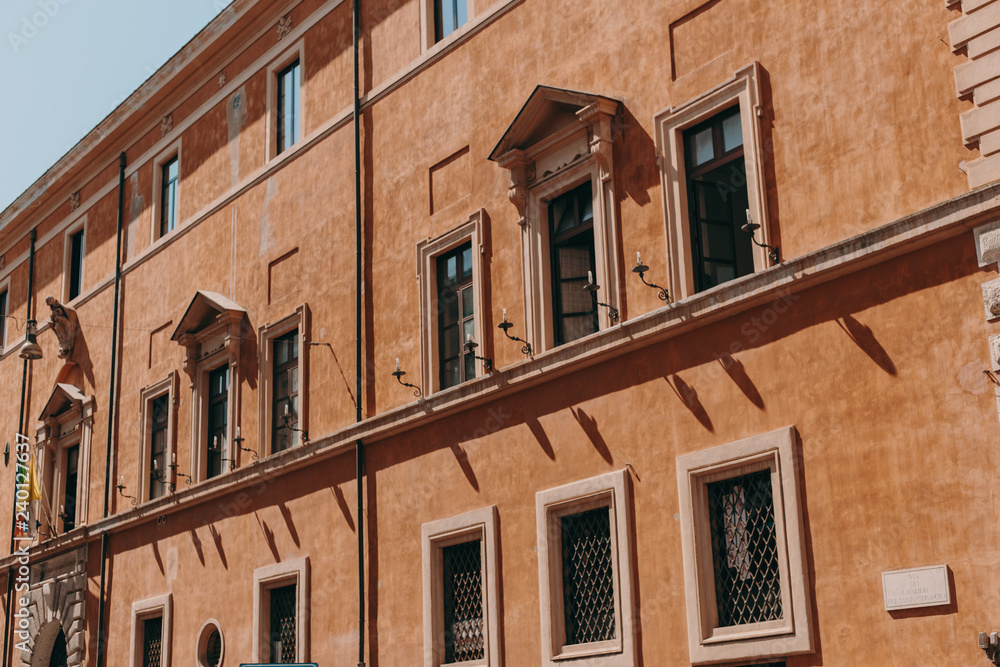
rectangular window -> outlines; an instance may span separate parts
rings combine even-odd
[[[179,159],[174,157],[161,166],[161,197],[159,231],[159,236],[164,236],[176,227],[177,217],[177,193],[179,170]]]
[[[82,229],[70,235],[69,243],[68,288],[68,301],[75,298],[82,292],[83,280],[84,242],[84,230]]]
[[[149,498],[154,499],[164,495],[166,484],[166,455],[168,440],[169,408],[169,394],[164,394],[153,399],[150,404],[151,434],[150,442],[151,444],[149,470]]]
[[[8,310],[8,290],[5,289],[0,292],[0,350],[4,349],[6,341],[7,318]]]
[[[442,551],[442,569],[445,663],[452,663],[479,660],[485,658],[485,646],[483,601],[482,541],[477,539],[465,543],[444,547]]]
[[[299,421],[298,417],[299,413],[299,330],[296,329],[272,340],[273,357],[272,426],[272,452],[284,451],[294,444]]]
[[[299,106],[300,84],[300,61],[296,60],[277,74],[277,125],[276,152],[280,153],[295,144],[299,138],[300,110]]]
[[[270,655],[269,662],[277,664],[292,663],[296,662],[296,584],[269,589],[269,639]]]
[[[466,23],[468,16],[467,0],[434,0],[435,24],[435,42],[440,41]]]
[[[208,373],[209,390],[208,395],[207,460],[206,479],[214,477],[222,473],[222,465],[227,439],[227,435],[229,380],[229,365],[224,365]]]
[[[718,115],[699,125],[684,132],[685,158],[694,271],[697,291],[701,291],[754,272],[753,246],[750,234],[741,228],[747,222],[748,194],[740,111],[738,106]]]
[[[437,258],[438,318],[438,334],[440,374],[440,388],[444,389],[474,378],[476,374],[474,353],[465,347],[466,342],[475,338],[475,317],[472,256],[472,243],[467,242]]]
[[[551,269],[554,313],[553,320],[556,345],[564,344],[595,332],[599,330],[596,292],[586,289],[592,282],[595,269],[594,222],[592,188],[589,181],[551,200],[548,205],[551,258]]]
[[[142,667],[160,667],[162,663],[162,637],[163,621],[162,617],[153,617],[142,620],[143,628],[143,638]]]
[[[76,525],[77,493],[78,487],[79,445],[74,445],[66,448],[64,454],[65,477],[62,509],[63,533],[74,529]]]

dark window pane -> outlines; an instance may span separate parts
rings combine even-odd
[[[438,294],[438,339],[439,377],[441,389],[453,386],[474,377],[474,365],[463,360],[465,343],[468,339],[468,335],[474,332],[474,297],[471,265],[472,257],[472,242],[467,242],[437,258]]]
[[[270,621],[269,630],[270,662],[280,664],[295,663],[296,656],[296,584],[270,589]]]
[[[84,231],[81,230],[71,235],[70,240],[71,245],[70,252],[69,283],[68,287],[69,293],[69,299],[72,300],[82,292],[84,248],[83,246],[84,240]]]
[[[165,489],[167,440],[169,416],[169,395],[165,394],[151,400],[151,447],[149,469],[149,498],[154,499],[164,495]]]
[[[228,365],[224,365],[209,374],[209,395],[207,441],[207,479],[219,475],[222,471],[222,459],[226,450],[227,434],[229,371]]]
[[[288,448],[295,440],[294,435],[299,425],[298,404],[298,359],[299,333],[297,329],[275,339],[272,343],[274,354],[272,401],[272,451],[277,452]]]
[[[0,350],[5,343],[6,321],[8,297],[8,291],[4,290],[3,292],[0,292]]]
[[[296,61],[276,75],[278,83],[277,100],[277,153],[282,152],[297,142],[299,138],[300,109],[299,105],[300,87],[300,63]]]
[[[610,529],[610,511],[607,506],[561,518],[563,599],[566,641],[568,645],[603,641],[616,638],[616,629],[614,599],[614,577]]]
[[[143,667],[161,667],[162,655],[162,617],[146,619],[143,623]]]
[[[209,667],[218,667],[221,661],[222,649],[222,639],[219,631],[215,628],[210,635],[206,644],[205,661]]]
[[[481,540],[442,548],[445,663],[452,663],[483,659],[485,655],[485,641],[483,623],[483,602],[481,552]]]
[[[435,41],[439,41],[453,32],[459,27],[465,24],[468,18],[467,13],[467,0],[434,0],[435,18]]]
[[[177,216],[176,205],[178,171],[178,159],[175,157],[162,166],[162,174],[161,210],[160,229],[160,237],[175,229]]]
[[[63,532],[75,529],[75,520],[77,505],[79,450],[79,446],[75,445],[65,449],[65,482],[63,504]]]

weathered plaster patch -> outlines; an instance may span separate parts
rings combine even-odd
[[[963,367],[957,376],[958,382],[962,389],[967,393],[978,395],[985,393],[989,388],[989,381],[984,373],[985,368],[981,360],[971,362]]]
[[[226,109],[228,132],[228,142],[231,165],[231,185],[234,189],[239,183],[239,164],[240,160],[239,147],[239,141],[240,133],[248,118],[248,107],[245,86],[242,86],[229,97],[226,103]]]
[[[175,546],[171,546],[167,551],[166,556],[166,575],[168,588],[177,579],[178,569],[178,551]]]
[[[272,229],[269,222],[269,206],[272,199],[275,195],[277,191],[277,183],[276,179],[272,177],[267,180],[266,192],[260,220],[260,235],[259,256],[263,256],[266,253],[269,246]]]

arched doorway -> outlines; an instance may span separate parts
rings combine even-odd
[[[42,627],[35,641],[31,661],[31,667],[68,667],[68,649],[66,637],[59,621],[51,621]]]

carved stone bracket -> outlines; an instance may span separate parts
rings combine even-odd
[[[70,196],[70,201],[71,211],[75,211],[80,207],[81,203],[81,196],[79,191],[75,191]]]
[[[71,358],[79,328],[77,315],[75,310],[62,304],[52,296],[47,296],[45,300],[51,311],[50,322],[58,340],[59,349],[58,358],[63,359]]]
[[[173,130],[173,121],[172,114],[167,114],[162,118],[161,123],[161,136],[164,136],[168,133]]]
[[[279,19],[277,26],[277,39],[280,40],[291,32],[293,24],[291,14],[287,14]]]
[[[499,164],[504,168],[509,170],[511,179],[508,194],[509,199],[516,207],[518,214],[518,225],[523,226],[527,223],[526,216],[527,186],[529,182],[529,176],[533,177],[535,170],[534,162],[529,159],[524,150],[516,149],[507,153],[499,158]]]
[[[591,138],[589,144],[591,153],[595,158],[598,165],[601,181],[606,183],[612,179],[613,149],[613,122],[618,112],[618,104],[610,100],[600,99],[577,112],[578,117],[591,126]]]

